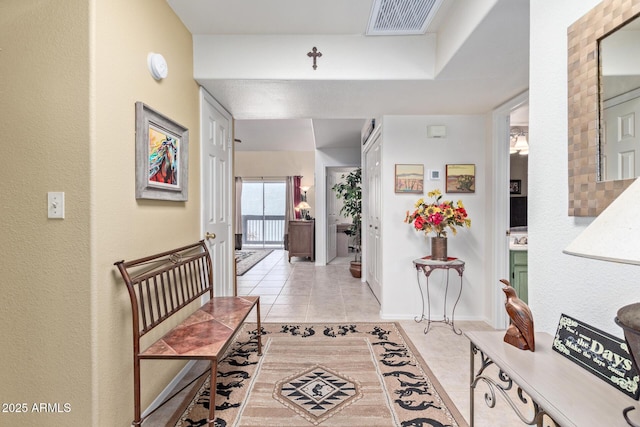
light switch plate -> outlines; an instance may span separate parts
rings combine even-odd
[[[48,192],[48,206],[47,204],[48,212],[48,218],[59,219],[64,219],[65,212],[64,197],[64,192]]]

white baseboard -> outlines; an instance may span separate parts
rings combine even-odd
[[[382,320],[394,321],[395,320],[415,320],[416,317],[420,318],[420,313],[416,314],[409,314],[405,313],[399,314],[387,314],[379,313]],[[456,314],[455,319],[456,322],[461,321],[481,321],[489,324],[485,316],[463,316],[465,315],[457,316]],[[442,320],[442,315],[440,312],[438,315],[434,315],[432,318],[433,321],[438,321]],[[423,321],[426,322],[426,320]]]
[[[381,319],[384,320],[392,321],[397,320],[410,320],[414,319],[415,315],[411,315],[406,313],[400,314],[385,314],[381,312],[379,314]]]
[[[157,408],[162,402],[170,396],[179,383],[187,374],[195,364],[198,360],[190,360],[184,367],[172,380],[163,390],[156,398],[144,411],[142,415],[143,418],[147,416],[151,412]]]

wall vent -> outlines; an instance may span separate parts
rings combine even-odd
[[[428,25],[435,15],[443,0],[374,0],[366,35],[408,35],[425,34]]]

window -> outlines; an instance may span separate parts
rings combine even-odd
[[[286,186],[284,181],[250,181],[246,180],[243,182],[241,203],[243,227],[243,246],[264,247],[283,247],[284,239],[285,208],[286,198]]]

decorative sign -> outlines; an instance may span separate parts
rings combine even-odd
[[[553,349],[575,363],[626,394],[637,400],[640,394],[638,373],[634,367],[625,341],[562,314],[553,343]]]

